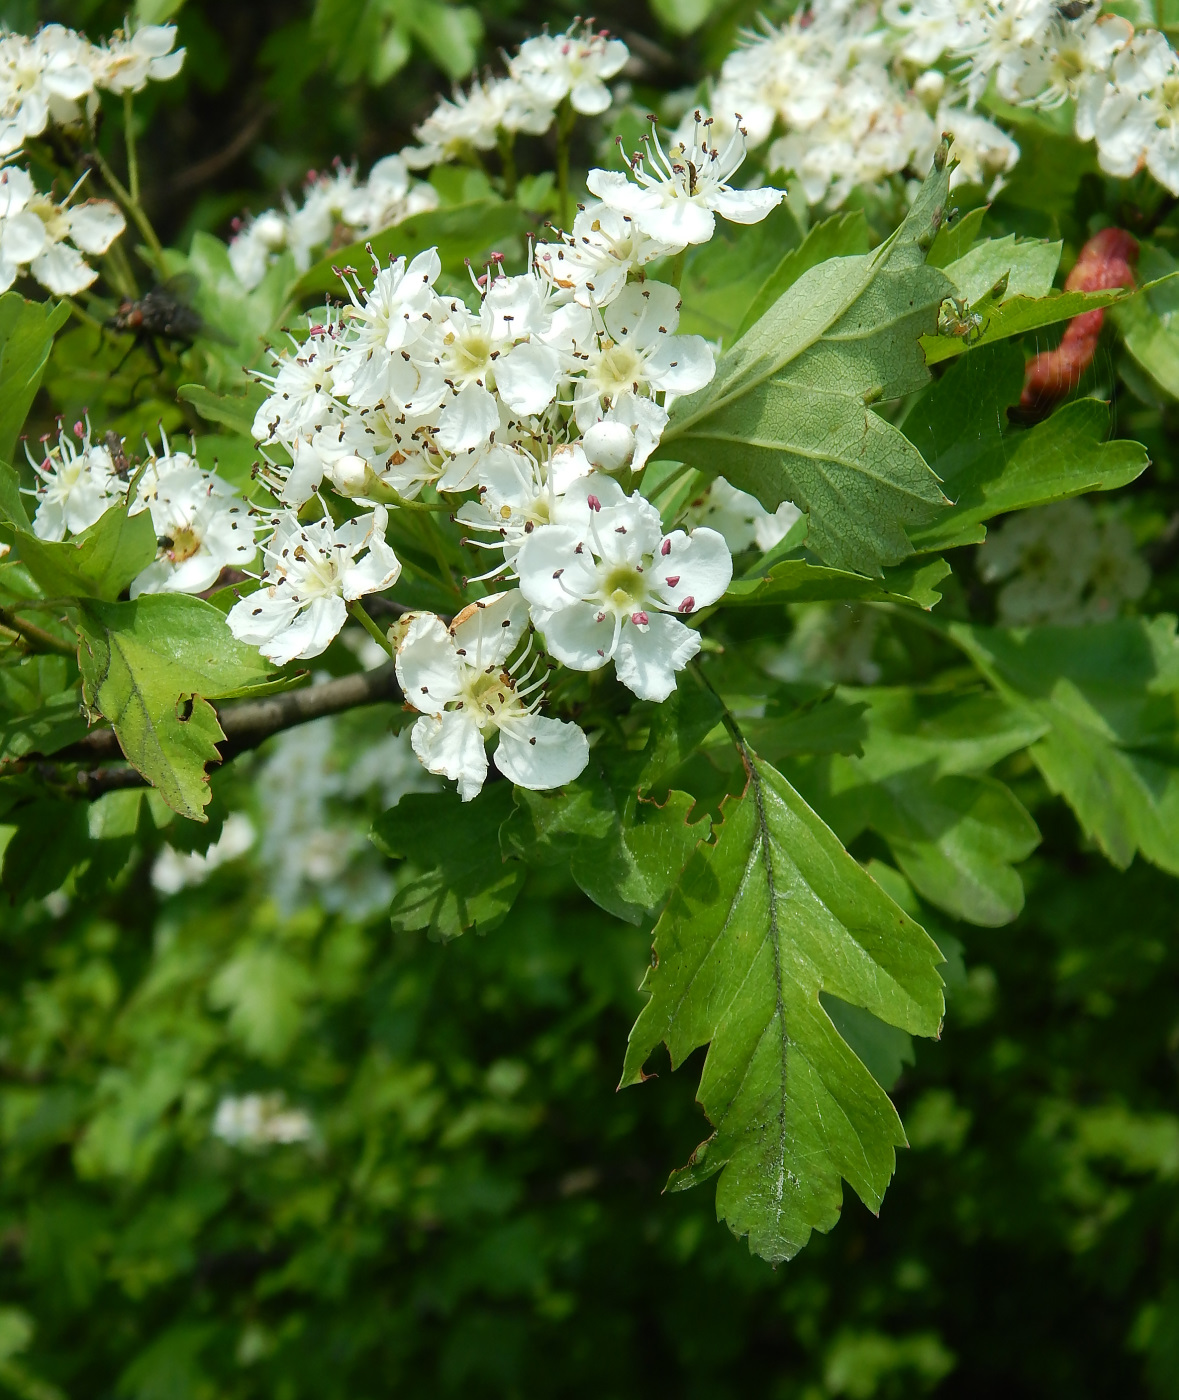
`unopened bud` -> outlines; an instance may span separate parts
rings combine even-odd
[[[353,497],[363,493],[370,471],[368,464],[358,456],[346,455],[330,463],[327,469],[327,474],[335,487],[345,496]]]
[[[607,472],[619,471],[630,464],[635,451],[635,437],[631,428],[620,422],[604,420],[592,425],[584,435],[582,442],[587,458],[593,466]]]

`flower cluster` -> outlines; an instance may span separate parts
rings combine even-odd
[[[739,130],[720,149],[709,144],[712,124],[701,118],[689,144],[664,149],[653,132],[648,155],[621,172],[591,171],[588,184],[599,200],[581,209],[572,232],[537,246],[525,271],[512,277],[493,259],[466,299],[437,290],[441,264],[436,250],[374,266],[371,288],[354,273],[341,274],[349,303],[317,320],[277,358],[253,430],[264,456],[259,475],[278,503],[261,584],[229,612],[229,628],[278,663],[319,654],[343,626],[349,603],[395,582],[401,565],[383,539],[389,512],[415,505],[424,492],[459,497],[455,517],[468,533],[466,543],[496,556],[475,583],[498,580],[502,591],[478,601],[449,623],[427,612],[405,616],[391,635],[405,697],[422,714],[413,731],[414,749],[428,770],[457,780],[464,800],[478,792],[487,773],[486,741],[495,739],[495,766],[522,787],[550,787],[571,779],[589,759],[585,738],[575,727],[538,715],[549,663],[592,672],[613,663],[618,679],[643,700],[663,700],[701,643],[687,620],[720,599],[732,576],[731,554],[722,534],[709,526],[665,532],[658,511],[634,486],[667,424],[670,400],[702,388],[714,375],[713,349],[699,336],[678,334],[680,299],[675,287],[649,277],[649,264],[710,238],[717,216],[748,224],[767,215],[783,198],[778,189],[740,190],[729,183],[745,152]],[[326,484],[365,513],[336,524],[318,495]],[[320,518],[303,524],[308,505]]]
[[[261,282],[269,265],[282,251],[290,251],[297,272],[306,272],[315,256],[330,247],[353,242],[438,206],[438,194],[432,185],[412,179],[401,155],[390,155],[375,163],[366,180],[358,181],[356,168],[337,161],[331,173],[310,172],[299,205],[287,195],[282,211],[271,209],[239,224],[229,247],[229,258],[234,271],[244,286],[251,289]]]
[[[158,545],[157,557],[131,582],[130,597],[162,592],[202,593],[213,587],[225,568],[243,570],[252,565],[257,552],[254,517],[238,492],[215,473],[202,468],[191,454],[174,450],[162,434],[162,453],[156,453],[149,443],[147,462],[138,471],[125,459],[122,441],[113,433],[102,443],[93,442],[89,421],[75,423],[73,437],[60,427],[57,441],[38,462],[25,447],[36,478],[33,530],[39,538],[57,541],[91,527],[112,507],[127,508],[130,516],[149,510]]]
[[[752,144],[761,144],[777,133],[767,153],[767,165],[797,177],[809,203],[838,207],[856,186],[876,186],[896,176],[925,172],[943,130],[955,135],[956,183],[979,182],[994,189],[1019,158],[1018,146],[996,126],[970,109],[968,89],[934,66],[943,51],[934,43],[919,51],[912,36],[925,36],[928,28],[917,13],[923,3],[884,5],[886,24],[876,4],[849,5],[845,0],[818,0],[780,24],[751,35],[725,60],[713,98],[713,110],[740,112]],[[945,3],[942,10],[960,14],[972,7]],[[1002,9],[1002,0],[988,8]]]
[[[409,173],[491,150],[521,134],[542,135],[550,129],[563,102],[582,115],[601,114],[612,100],[606,82],[620,71],[629,56],[625,43],[577,23],[560,35],[544,34],[528,39],[508,62],[507,76],[481,79],[441,101],[415,132],[418,144],[376,162],[366,181],[358,183],[355,168],[338,163],[331,174],[309,173],[301,204],[287,196],[282,210],[270,209],[239,225],[230,244],[230,259],[236,275],[248,289],[259,284],[272,260],[288,249],[299,272],[306,271],[315,255],[374,234],[438,205],[438,194],[432,185],[412,179]]]
[[[30,138],[39,136],[51,122],[59,126],[70,126],[92,117],[101,89],[118,94],[142,90],[149,81],[165,81],[178,75],[184,61],[185,49],[173,50],[177,29],[170,25],[146,25],[128,34],[117,30],[110,40],[98,45],[59,24],[49,24],[32,37],[10,32],[0,35],[0,157],[13,154]]]

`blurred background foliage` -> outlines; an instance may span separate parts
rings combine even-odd
[[[0,1391],[30,1400],[111,1396],[135,1400],[359,1400],[375,1396],[572,1397],[1029,1397],[1179,1396],[1179,1010],[1179,909],[1172,880],[1141,863],[1121,875],[1081,842],[1072,819],[1020,755],[1001,774],[1035,815],[1046,841],[1022,869],[1028,904],[1013,925],[987,930],[952,923],[896,888],[949,950],[949,1011],[943,1041],[897,1052],[895,1094],[911,1140],[878,1221],[849,1196],[839,1228],[775,1272],[715,1223],[711,1189],[662,1197],[663,1182],[703,1136],[694,1063],[618,1096],[614,1089],[650,937],[591,906],[560,868],[535,871],[507,922],[446,945],[389,926],[394,875],[366,838],[372,816],[425,784],[389,706],[298,729],[216,775],[210,827],[184,826],[138,791],[71,808],[92,839],[71,869],[54,802],[5,860],[5,976],[0,992]],[[562,27],[574,12],[521,0],[317,0],[313,3],[142,0],[143,20],[175,18],[190,56],[180,80],[151,87],[138,105],[146,201],[166,242],[184,249],[199,229],[225,236],[235,213],[265,207],[338,155],[367,165],[405,143],[437,92],[548,22]],[[796,681],[899,685],[943,674],[953,654],[906,622],[851,607],[796,609],[781,672]],[[631,45],[634,99],[695,84],[754,16],[752,5],[656,0],[650,9],[611,5],[596,16]],[[1116,519],[1155,548],[1146,609],[1175,608],[1173,410],[1146,393],[1120,412],[1119,431],[1150,443],[1156,471]],[[0,13],[20,29],[55,18],[100,36],[124,18],[115,0],[14,3]],[[81,329],[60,342],[50,387],[61,402],[84,395],[90,366]],[[781,648],[784,622],[764,612],[739,624]],[[1008,191],[1005,228],[1034,218],[1036,199]],[[338,642],[323,664],[341,673],[362,662]],[[868,832],[852,848],[865,861],[887,853]],[[976,611],[994,596],[966,571]]]

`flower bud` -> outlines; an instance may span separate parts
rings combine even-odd
[[[354,455],[345,455],[330,463],[327,468],[327,474],[335,487],[344,496],[355,497],[366,493],[365,489],[371,475],[369,465],[361,458]]]
[[[616,472],[629,465],[633,458],[635,447],[635,435],[631,428],[620,422],[602,420],[592,425],[584,435],[582,442],[587,458],[593,466],[607,472]]]

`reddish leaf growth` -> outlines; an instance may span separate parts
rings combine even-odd
[[[1075,316],[1068,324],[1058,348],[1038,354],[1028,362],[1020,405],[1025,411],[1044,412],[1057,400],[1075,389],[1095,354],[1105,314],[1102,308]],[[1136,239],[1122,229],[1111,227],[1102,230],[1086,242],[1077,261],[1065,282],[1065,291],[1097,291],[1134,285],[1133,264],[1139,254]]]

